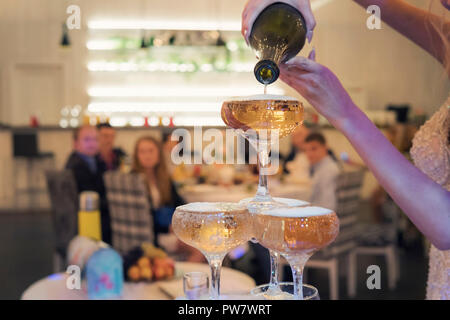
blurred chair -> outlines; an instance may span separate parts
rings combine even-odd
[[[330,290],[330,299],[337,300],[339,295],[339,263],[342,258],[349,259],[350,253],[358,246],[358,238],[362,229],[358,225],[358,215],[360,212],[360,196],[365,170],[357,170],[359,171],[344,172],[339,175],[337,179],[336,195],[337,197],[337,208],[336,212],[340,221],[340,231],[336,240],[329,246],[315,253],[306,264],[304,275],[307,275],[307,268],[327,269],[329,278]],[[349,265],[347,279],[351,279],[351,281],[355,281],[356,267]]]
[[[153,218],[151,214],[147,188],[143,177],[139,174],[128,174],[113,171],[105,173],[104,178],[109,209],[110,213],[112,234],[112,243],[114,248],[123,254],[140,245],[144,242],[154,243],[154,239]]]
[[[361,233],[358,242],[358,247],[351,252],[349,258],[349,264],[354,270],[350,273],[354,278],[349,283],[349,296],[352,297],[356,295],[356,273],[357,255],[380,255],[385,257],[387,265],[388,286],[390,290],[395,289],[399,276],[399,262],[397,244],[397,235],[399,224],[400,210],[392,200],[386,202],[384,212],[388,214],[389,218],[387,222],[380,224],[372,224],[360,225]]]
[[[78,225],[77,227],[78,215],[78,195],[76,183],[72,171],[68,170],[62,171],[46,171],[46,177],[48,190],[51,203],[53,224],[54,225],[55,239],[55,251],[53,257],[53,264],[54,272],[60,272],[65,268],[66,252],[69,242],[77,235]]]

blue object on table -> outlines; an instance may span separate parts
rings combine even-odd
[[[156,229],[159,232],[168,232],[169,227],[171,223],[173,214],[175,210],[173,207],[167,207],[165,206],[154,210],[154,218]]]
[[[86,265],[88,299],[116,299],[122,297],[123,287],[123,264],[121,256],[114,250],[110,248],[105,248],[97,251],[91,256]]]

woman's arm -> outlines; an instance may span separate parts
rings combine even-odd
[[[342,86],[338,78],[327,68],[313,61],[314,54],[310,54],[310,59],[302,57],[297,57],[280,66],[282,80],[295,89],[317,110],[328,119],[333,126],[344,134],[373,173],[379,182],[422,233],[438,248],[442,250],[450,249],[450,193],[429,178],[405,158],[385,137],[377,128],[353,102],[348,94]]]
[[[444,65],[447,50],[444,41],[449,42],[449,39],[441,38],[445,35],[441,36],[433,26],[432,20],[435,25],[441,25],[441,18],[425,10],[416,7],[402,0],[353,0],[366,9],[371,5],[376,5],[380,7],[381,11],[381,19],[390,26],[428,52],[437,59],[440,63]],[[446,36],[450,30],[450,22],[446,20],[443,24],[445,33]],[[437,6],[441,5],[438,1]]]
[[[352,114],[346,121],[336,124],[336,128],[344,134],[368,166],[379,182],[390,195],[396,203],[407,215],[420,231],[440,250],[450,250],[450,193],[429,178],[402,155],[385,137],[357,106],[352,105],[347,107]]]

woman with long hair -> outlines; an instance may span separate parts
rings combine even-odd
[[[140,173],[144,175],[148,184],[149,193],[149,197],[155,221],[155,233],[167,233],[169,228],[170,223],[173,212],[176,207],[185,203],[183,199],[179,196],[167,170],[165,161],[162,158],[162,148],[161,143],[152,137],[147,136],[139,138],[135,145],[133,160],[132,171]]]
[[[132,172],[143,174],[148,184],[149,196],[154,223],[154,228],[156,243],[158,246],[158,235],[162,233],[171,233],[171,224],[172,216],[177,206],[185,204],[184,200],[178,193],[171,179],[164,160],[162,144],[154,138],[149,136],[139,138],[136,143],[134,149]],[[186,245],[177,240],[178,252],[184,252],[187,256],[187,260],[193,262],[203,261],[203,255],[195,249]]]
[[[427,292],[427,299],[450,299],[450,136],[450,98],[419,131],[414,138],[411,154],[415,165],[408,161],[386,138],[355,104],[332,71],[315,61],[315,53],[313,49],[308,58],[297,57],[280,66],[282,80],[297,91],[336,128],[346,136],[380,183],[396,203],[417,227],[432,243]],[[425,50],[441,63],[446,73],[446,82],[450,73],[450,60],[449,41],[450,22],[446,17],[450,8],[450,0],[431,0],[429,10],[422,10],[402,0],[353,0],[366,9],[370,4],[379,6],[382,13],[381,17],[390,26]],[[253,19],[269,4],[280,0],[249,0],[243,14],[243,34],[248,38]],[[309,7],[309,0],[281,0],[296,6],[300,9]],[[430,11],[434,5],[439,5],[443,13],[441,17]],[[305,15],[312,15],[310,10],[306,10]],[[315,21],[311,17],[307,21]]]

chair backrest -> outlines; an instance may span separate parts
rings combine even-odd
[[[78,228],[78,194],[76,181],[71,170],[64,170],[62,171],[46,171],[46,177],[48,190],[51,203],[55,236],[56,250],[64,257],[65,257],[68,244],[77,234]]]
[[[340,224],[340,230],[337,238],[333,244],[323,250],[322,254],[327,255],[338,255],[346,252],[357,246],[359,236],[362,231],[358,222],[360,214],[361,200],[360,194],[364,178],[365,170],[357,170],[359,171],[344,172],[339,175],[337,179],[336,195],[337,199],[337,207],[336,212],[339,218]]]
[[[150,209],[151,209],[148,194],[148,189],[145,184],[143,177],[138,174],[128,174],[111,171],[104,174],[104,179],[111,221],[112,239],[113,247],[121,253],[125,254],[136,246],[140,246],[144,242],[149,242],[153,243],[154,239],[153,220]]]

